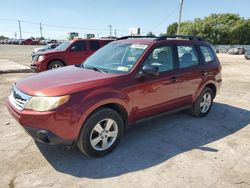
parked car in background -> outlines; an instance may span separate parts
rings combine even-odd
[[[66,41],[64,42],[58,46],[58,47],[51,51],[39,52],[32,55],[32,61],[31,66],[30,66],[33,71],[38,72],[61,67],[68,65],[72,65],[81,63],[84,61],[97,50],[107,44],[113,40],[91,39],[76,39],[78,40]]]
[[[82,153],[92,157],[99,157],[107,154],[113,150],[121,138],[124,129],[139,120],[162,113],[184,109],[190,109],[191,114],[197,117],[203,117],[207,115],[212,107],[213,101],[222,83],[220,62],[209,44],[198,37],[163,36],[158,38],[138,38],[124,37],[105,46],[92,55],[82,64],[44,72],[30,76],[16,82],[9,97],[7,104],[9,111],[35,140],[49,144],[63,144],[70,145],[75,142]],[[89,45],[92,40],[78,40],[71,43],[65,43],[60,46],[70,50],[81,49],[80,53],[84,53],[83,49]]]
[[[245,59],[249,60],[250,58],[250,49],[249,49],[245,51]]]
[[[41,40],[39,43],[39,44],[44,45],[58,43],[58,41],[56,40],[44,39],[46,40]]]
[[[42,52],[55,49],[59,44],[60,43],[51,43],[53,44],[48,44],[44,46],[39,48],[35,48],[32,53],[33,53],[33,54],[38,52]]]
[[[34,40],[30,38],[25,40],[24,40],[20,43],[23,45],[38,45],[39,43],[39,41],[38,40]]]
[[[228,50],[228,54],[235,55],[240,55],[245,53],[245,49],[243,47],[239,47],[237,48],[231,48]]]

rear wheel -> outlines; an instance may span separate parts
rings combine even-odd
[[[87,120],[84,124],[77,142],[78,147],[80,150],[82,152],[88,156],[93,157],[100,157],[105,155],[112,151],[118,143],[123,133],[123,121],[120,115],[115,111],[111,109],[107,108],[101,108],[92,114]]]
[[[209,112],[212,106],[214,95],[213,91],[210,88],[206,87],[205,87],[203,91],[201,93],[194,105],[191,107],[190,111],[192,115],[198,117],[202,117],[206,116]]]
[[[55,61],[51,61],[49,64],[48,69],[52,69],[59,68],[64,66],[63,62],[59,60],[53,60]]]

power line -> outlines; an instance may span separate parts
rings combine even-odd
[[[105,31],[108,29],[102,28],[89,28],[83,27],[67,26],[58,25],[48,24],[44,24],[43,22],[43,26],[58,28],[74,29],[87,30],[94,30]],[[25,20],[10,19],[8,18],[0,18],[0,20],[10,21],[14,22],[19,21],[23,23],[33,24],[36,25],[40,25],[40,22],[33,22]]]
[[[163,18],[161,22],[160,22],[152,29],[150,30],[154,31],[156,30],[153,30],[157,28],[161,25],[173,15],[178,9],[179,5],[177,5],[167,16]]]

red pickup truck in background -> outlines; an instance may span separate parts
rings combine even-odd
[[[38,45],[39,43],[39,41],[38,40],[34,40],[31,38],[27,39],[26,39],[20,43],[23,45]]]
[[[76,39],[78,40],[66,41],[64,42],[58,46],[55,50],[38,53],[32,55],[32,61],[31,66],[30,66],[33,71],[38,72],[61,67],[69,65],[79,64],[86,60],[87,58],[100,48],[104,46],[114,40],[108,39]]]

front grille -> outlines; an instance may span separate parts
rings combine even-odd
[[[23,110],[23,109],[25,105],[31,97],[31,96],[28,95],[24,93],[19,90],[14,86],[11,93],[9,97],[9,100],[12,105],[19,110]]]

